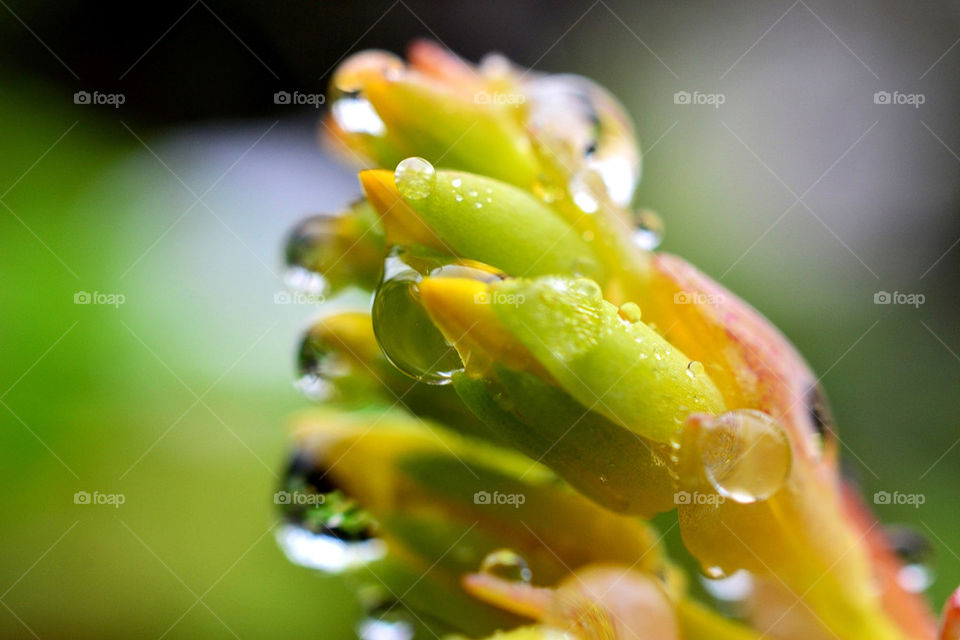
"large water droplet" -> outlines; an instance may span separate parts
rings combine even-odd
[[[906,525],[891,525],[884,529],[893,550],[903,562],[903,566],[898,570],[897,580],[901,587],[910,592],[917,593],[923,592],[931,586],[935,577],[933,566],[934,549],[931,543],[923,534]]]
[[[276,539],[288,559],[301,566],[333,573],[349,570],[383,558],[387,552],[386,544],[374,536],[375,523],[371,515],[333,483],[331,476],[318,466],[312,458],[299,452],[291,462],[280,490],[274,494],[274,501],[282,511],[286,522],[277,530]]]
[[[480,572],[514,582],[530,583],[532,579],[532,573],[525,559],[515,551],[508,549],[498,549],[486,555],[480,566]]]
[[[411,157],[403,160],[396,167],[394,177],[397,188],[403,197],[409,200],[419,200],[427,197],[433,192],[436,182],[435,170],[432,164],[423,158],[417,157]]]
[[[627,206],[630,202],[639,180],[640,158],[634,139],[633,127],[623,108],[609,92],[586,78],[573,75],[536,76],[524,84],[528,116],[527,125],[536,144],[555,160],[560,167],[574,175],[586,170],[599,176],[607,197],[616,205]]]
[[[632,236],[632,240],[635,246],[641,249],[649,251],[655,250],[661,244],[664,233],[664,225],[662,220],[658,214],[651,210],[647,209],[640,209],[635,215],[635,229]]]
[[[418,284],[427,273],[443,266],[444,262],[441,258],[417,256],[402,247],[394,249],[385,261],[383,278],[374,295],[372,315],[374,333],[384,354],[400,371],[417,380],[429,384],[449,384],[454,373],[462,369],[463,365],[457,353],[432,322],[419,301]]]
[[[319,402],[331,400],[337,396],[337,380],[353,373],[353,367],[348,359],[335,345],[309,331],[301,342],[297,357],[297,377],[296,385],[306,397]]]
[[[792,450],[787,434],[771,416],[759,411],[743,409],[725,413],[703,424],[698,435],[696,445],[706,478],[720,494],[739,503],[747,504],[768,498],[781,488],[789,475],[792,462]]]

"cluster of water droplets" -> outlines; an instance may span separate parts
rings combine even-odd
[[[419,283],[426,277],[452,277],[476,279],[487,282],[504,276],[483,264],[409,247],[394,246],[384,262],[382,278],[374,295],[372,315],[374,332],[382,351],[391,363],[408,376],[425,383],[439,385],[448,384],[454,374],[465,367],[456,350],[434,325],[419,300]],[[394,179],[398,190],[404,198],[414,201],[428,197],[436,186],[436,174],[433,165],[423,158],[411,157],[399,163],[395,171]]]
[[[633,127],[624,109],[610,93],[589,79],[574,75],[540,75],[524,83],[528,105],[526,126],[535,146],[558,165],[561,173],[568,176],[565,186],[555,178],[545,175],[534,185],[533,192],[546,202],[555,202],[566,192],[579,209],[588,214],[594,214],[609,205],[629,211],[640,179],[641,167],[640,153],[635,143]],[[632,214],[634,245],[643,250],[655,250],[662,240],[664,228],[661,218],[652,210],[640,209]]]

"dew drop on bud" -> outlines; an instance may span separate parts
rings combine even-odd
[[[593,280],[585,278],[577,278],[569,281],[569,292],[576,296],[584,298],[591,302],[599,302],[602,297],[602,291],[599,285]]]
[[[642,313],[640,308],[636,303],[628,302],[620,306],[617,314],[627,323],[634,324],[640,321],[642,317]]]
[[[404,73],[406,65],[398,56],[382,51],[367,51],[351,56],[339,66],[332,82],[333,95],[331,100],[330,113],[335,123],[348,134],[363,134],[380,137],[386,133],[386,126],[373,106],[363,94],[363,87],[372,79],[383,78],[390,80],[400,77]]]
[[[433,192],[436,182],[436,176],[434,166],[428,161],[419,157],[411,157],[405,159],[398,164],[395,170],[394,177],[397,188],[403,197],[409,200],[419,200],[427,197]]]
[[[398,247],[385,260],[383,277],[375,292],[372,313],[373,330],[380,348],[389,361],[400,371],[414,379],[428,384],[441,385],[449,383],[454,373],[464,368],[458,354],[432,322],[419,300],[418,286],[423,277],[444,264],[440,258],[415,256],[405,249]]]
[[[274,502],[282,512],[285,522],[277,529],[276,538],[280,547],[289,560],[295,564],[329,573],[337,573],[350,570],[382,559],[387,553],[386,544],[374,535],[375,523],[371,515],[335,484],[333,478],[309,456],[299,451],[294,456],[286,472],[281,489],[274,494]]]
[[[704,366],[701,362],[697,361],[691,361],[687,366],[686,373],[689,378],[694,379],[698,376],[703,374],[705,370]]]
[[[892,525],[885,528],[885,532],[891,547],[903,563],[897,574],[897,581],[904,590],[915,593],[921,593],[930,587],[934,580],[935,574],[933,568],[933,547],[928,539],[921,533],[906,525]]]
[[[772,417],[760,411],[745,409],[725,413],[703,424],[697,437],[696,445],[706,479],[723,496],[739,503],[748,504],[768,498],[781,488],[789,475],[792,463],[792,450],[787,434]]]
[[[486,555],[480,566],[480,572],[489,575],[513,582],[530,583],[532,579],[532,573],[525,559],[516,552],[510,549],[498,549]]]
[[[661,244],[664,233],[664,225],[660,216],[654,211],[647,209],[640,209],[635,215],[635,228],[632,235],[632,240],[635,246],[643,250],[650,251],[654,250]]]
[[[320,402],[331,400],[337,396],[337,380],[352,374],[352,366],[345,356],[327,341],[308,332],[301,342],[297,355],[297,388],[309,399]]]
[[[314,295],[327,295],[329,288],[328,280],[321,272],[322,266],[331,262],[331,258],[338,250],[338,226],[342,214],[318,214],[303,220],[291,231],[286,243],[285,252],[286,271],[284,275],[284,282],[291,289]]]

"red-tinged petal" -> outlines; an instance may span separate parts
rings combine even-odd
[[[940,635],[940,640],[960,640],[960,587],[949,598],[944,608],[942,625]]]
[[[870,557],[876,581],[879,586],[884,610],[907,632],[910,638],[923,639],[931,639],[936,637],[936,622],[922,595],[906,591],[897,578],[902,566],[902,562],[891,547],[888,539],[876,518],[867,507],[860,496],[847,484],[843,489],[844,503],[849,520],[855,529],[862,532]]]
[[[466,91],[478,91],[483,88],[484,82],[474,67],[442,45],[434,41],[423,39],[416,39],[407,48],[407,58],[412,68],[445,84],[450,87]]]

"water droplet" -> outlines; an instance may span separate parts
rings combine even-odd
[[[933,567],[933,547],[929,540],[921,533],[907,525],[892,525],[885,528],[885,532],[887,536],[891,547],[904,564],[898,571],[897,579],[902,588],[910,592],[919,593],[924,591],[930,587],[934,580],[935,574]]]
[[[631,201],[639,179],[640,167],[640,155],[634,140],[633,127],[623,108],[609,92],[586,78],[573,75],[550,75],[537,77],[524,84],[528,116],[527,124],[537,145],[562,168],[569,167],[573,175],[585,169],[599,177],[606,197],[618,206],[627,206]]]
[[[326,296],[330,289],[330,284],[326,277],[320,273],[309,270],[298,265],[288,266],[283,275],[284,285],[289,289],[313,296],[316,296],[319,303],[321,296]]]
[[[375,523],[371,515],[333,483],[333,478],[310,457],[299,451],[290,463],[281,488],[274,496],[274,501],[281,509],[286,521],[277,531],[276,536],[278,543],[288,559],[299,565],[332,573],[348,570],[383,558],[387,552],[386,544],[373,534]]]
[[[516,552],[509,549],[498,549],[486,555],[481,564],[480,572],[514,582],[530,583],[532,579],[532,573],[525,559]]]
[[[703,576],[699,576],[699,581],[706,591],[715,599],[722,602],[741,602],[749,596],[753,588],[753,577],[748,571],[738,570],[725,577],[717,578],[710,578]],[[723,573],[719,567],[713,567],[712,570]]]
[[[595,192],[584,178],[579,173],[571,180],[570,187],[570,192],[574,202],[584,213],[591,214],[596,212],[599,208],[599,201]]]
[[[346,356],[337,349],[335,345],[311,332],[307,332],[300,345],[297,356],[297,368],[298,378],[295,385],[306,397],[319,402],[331,400],[338,394],[337,387],[338,379],[348,376],[353,372],[353,368]]]
[[[789,475],[792,462],[792,450],[787,434],[773,418],[763,412],[744,409],[725,413],[703,424],[698,435],[696,445],[706,478],[720,494],[736,502],[746,504],[766,499],[781,488]]]
[[[904,590],[914,593],[921,593],[925,591],[933,584],[934,576],[932,569],[928,566],[917,564],[910,564],[900,568],[897,575],[897,581]]]
[[[584,242],[592,242],[594,239],[594,232],[590,230],[586,230],[580,235]]]
[[[577,278],[569,282],[569,292],[574,295],[585,298],[592,302],[598,302],[602,297],[602,291],[600,287],[595,281],[585,278]]]
[[[532,184],[532,190],[535,196],[547,203],[552,203],[562,198],[564,191],[563,186],[555,181],[545,176],[541,176]]]
[[[394,79],[399,77],[405,72],[406,66],[403,60],[392,54],[381,51],[366,51],[352,56],[339,65],[332,81],[332,91],[330,113],[336,125],[349,134],[362,134],[382,137],[386,132],[386,126],[373,106],[363,94],[363,88],[370,81],[379,78]]]
[[[395,248],[385,261],[383,278],[375,293],[372,313],[373,329],[382,351],[394,366],[407,375],[424,383],[441,385],[449,383],[454,373],[462,369],[463,365],[457,353],[432,322],[419,301],[418,284],[424,275],[443,266],[444,261],[438,257],[415,256],[404,248]]]
[[[334,255],[340,253],[339,228],[343,213],[337,214],[320,214],[309,217],[298,224],[289,234],[285,249],[285,258],[287,270],[284,276],[285,284],[292,289],[315,295],[327,295],[330,286],[322,272]]]
[[[396,167],[394,177],[398,191],[408,200],[419,200],[427,197],[433,192],[436,182],[436,174],[433,165],[422,157],[409,157],[400,162]]]
[[[383,136],[386,132],[386,126],[370,102],[360,94],[346,94],[334,100],[330,108],[331,116],[339,127],[348,134],[364,134],[374,136]]]
[[[658,214],[648,209],[640,209],[635,215],[635,229],[632,236],[632,240],[635,246],[643,250],[651,251],[656,249],[661,244],[664,234],[664,225],[662,220]]]
[[[292,524],[284,524],[277,528],[276,537],[278,544],[288,560],[300,566],[329,573],[338,573],[360,567],[383,558],[387,552],[386,543],[376,538],[359,542],[349,542],[324,534],[317,534]]]
[[[631,302],[627,302],[619,307],[619,315],[622,319],[631,324],[639,322],[642,316],[641,308],[635,303]]]
[[[359,640],[411,640],[414,636],[414,626],[407,620],[400,619],[394,620],[371,618],[367,618],[360,622],[357,629],[357,633]]]
[[[691,361],[688,365],[686,369],[686,374],[692,379],[696,378],[697,376],[702,375],[705,371],[704,365],[698,361]]]

